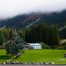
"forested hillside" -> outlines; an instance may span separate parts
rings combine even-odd
[[[6,27],[9,27],[19,29],[23,28],[28,25],[34,21],[39,18],[41,18],[39,23],[43,23],[41,22],[45,23],[52,24],[59,24],[64,25],[66,21],[66,10],[65,10],[61,12],[45,13],[36,13],[26,14],[15,16],[15,17],[4,20],[0,21],[0,27],[6,25]]]
[[[20,36],[20,37],[25,38],[23,39],[27,42],[35,43],[36,42],[41,42],[46,44],[47,45],[51,46],[51,48],[55,48],[59,46],[59,42],[63,39],[66,39],[66,10],[63,10],[65,11],[54,13],[45,14],[41,13],[35,13],[27,14],[19,15],[13,18],[8,19],[1,21],[0,22],[0,28],[1,26],[0,31],[1,35],[0,33],[0,38],[3,38],[1,39],[0,40],[0,45],[1,45],[8,40],[8,37],[10,29],[11,29],[12,33],[9,35],[11,35],[12,38],[14,36],[11,34],[14,33],[15,28],[16,29],[18,29],[17,32]],[[65,47],[62,49],[66,49],[66,44],[62,47]],[[25,27],[27,26],[29,26],[27,25],[32,25],[28,28]],[[40,20],[39,20],[36,19],[40,18]],[[3,27],[4,25],[5,27],[6,28]],[[37,22],[35,21],[37,20]]]

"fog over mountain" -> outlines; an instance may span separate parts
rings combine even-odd
[[[65,9],[66,9],[66,0],[0,0],[0,16],[1,20],[3,18],[8,18],[13,17],[20,14],[24,14],[34,12],[40,12],[44,13],[47,12],[45,13],[49,12],[47,13],[52,12],[59,12]]]
[[[36,13],[24,14],[18,15],[14,17],[6,19],[0,21],[0,28],[4,26],[6,26],[6,28],[11,28],[20,29],[25,28],[25,27],[34,23],[36,23],[32,26],[37,25],[40,23],[41,24],[45,23],[43,24],[56,25],[62,25],[60,26],[64,25],[62,26],[66,25],[66,10],[64,10],[60,12],[55,12],[47,14],[48,13]],[[38,19],[40,18],[40,19],[37,23],[36,20]]]

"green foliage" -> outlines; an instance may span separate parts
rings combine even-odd
[[[52,48],[48,45],[47,44],[43,44],[42,48],[45,49],[50,49]]]
[[[44,24],[40,24],[30,27],[32,28],[26,29],[26,37],[25,37],[27,42],[44,42],[49,45],[52,46],[57,46],[59,43],[60,38],[57,26],[55,25],[50,25],[46,24],[42,23]]]
[[[66,28],[65,28],[59,32],[61,39],[66,39]],[[66,24],[65,24],[61,27],[66,26]]]
[[[55,49],[59,45],[59,42],[61,38],[58,30],[58,26],[57,25],[53,25],[51,24],[49,25],[50,24],[42,23],[42,24],[41,23],[34,25],[27,29],[23,29],[23,30],[17,30],[17,34],[18,34],[18,36],[16,36],[16,33],[14,34],[14,29],[11,28],[5,28],[0,31],[0,34],[1,36],[0,36],[0,45],[2,45],[5,46],[5,42],[7,42],[7,41],[12,40],[13,41],[13,43],[15,43],[19,45],[19,49],[20,47],[23,48],[23,45],[21,45],[22,42],[24,42],[24,39],[28,43],[28,42],[31,42],[31,43],[36,43],[36,42],[44,42],[45,44],[49,45],[51,48]],[[19,43],[19,42],[21,42]],[[24,43],[23,44],[24,44]]]
[[[8,39],[8,41],[5,46],[6,46],[6,50],[8,54],[13,55],[17,55],[20,51],[21,50],[24,48],[25,42],[22,37],[21,39],[20,37],[16,31],[13,33],[13,37],[12,38],[11,37],[9,41]],[[10,34],[11,34],[11,33],[10,32]],[[10,36],[10,35],[9,34],[9,36]]]
[[[3,45],[6,40],[6,39],[2,31],[0,29],[0,47],[2,45],[3,47]]]
[[[64,42],[56,47],[58,48],[56,49],[62,49],[66,50],[66,42]]]
[[[55,25],[50,25],[49,29],[50,28],[48,35],[48,43],[51,47],[58,46],[60,38],[57,26],[56,25],[54,26]]]
[[[63,47],[65,46],[59,46],[55,49],[61,49],[61,50],[66,48]]]
[[[15,33],[14,34],[14,38],[13,36],[14,43],[17,47],[19,49],[23,49],[25,44],[25,43],[24,39],[19,36],[19,34]]]
[[[25,33],[26,35],[25,30],[24,28],[23,30],[19,30],[18,33],[20,37],[25,39]]]

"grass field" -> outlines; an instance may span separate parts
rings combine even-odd
[[[66,53],[66,50],[25,50],[24,54],[23,54],[18,58],[13,60],[16,61],[29,62],[54,62],[56,64],[66,64],[66,58],[64,58],[64,53]],[[0,51],[0,62],[7,61],[9,60],[6,55],[6,51],[2,49]],[[5,56],[7,58],[2,57]]]

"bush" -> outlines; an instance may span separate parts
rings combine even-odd
[[[58,46],[57,49],[64,49],[64,46]]]
[[[64,42],[58,46],[57,49],[64,49],[65,51],[66,47],[66,42]]]
[[[43,44],[42,47],[44,49],[51,49],[51,47],[49,45],[45,44]]]

